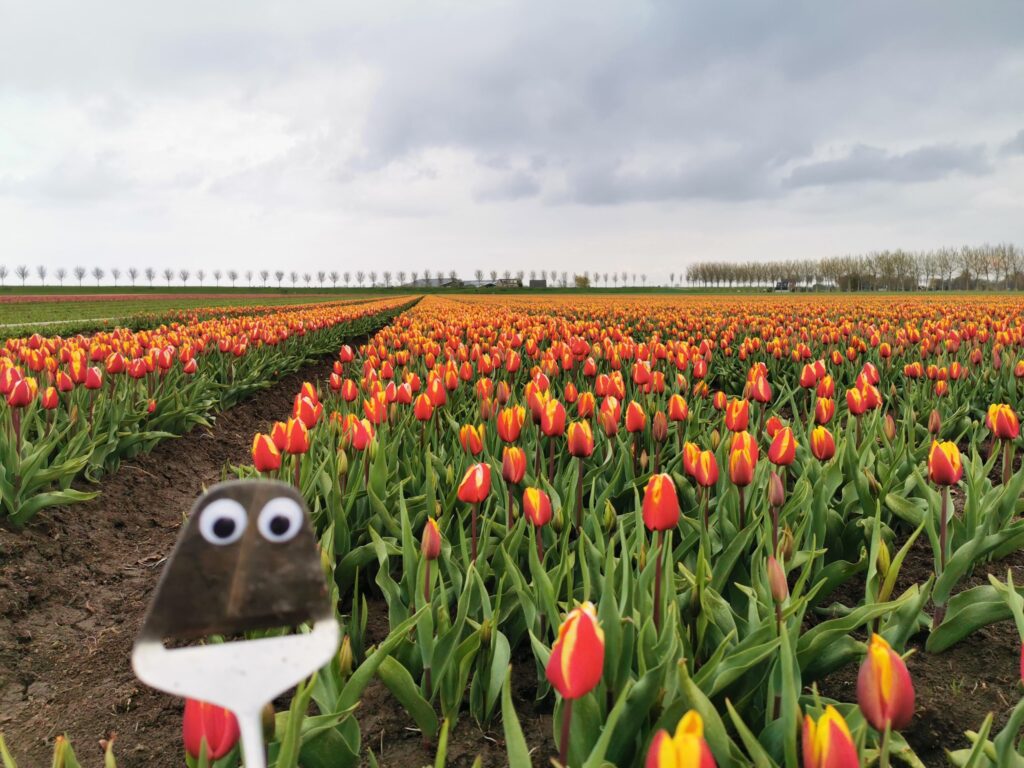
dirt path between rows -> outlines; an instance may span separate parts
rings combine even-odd
[[[100,484],[101,496],[92,502],[45,512],[25,531],[16,534],[0,529],[0,728],[20,765],[30,768],[51,764],[54,737],[66,732],[85,767],[102,764],[98,742],[115,731],[118,765],[126,768],[182,765],[180,701],[147,688],[135,679],[130,668],[130,649],[166,556],[174,544],[183,518],[202,489],[220,480],[225,463],[249,462],[252,435],[288,413],[294,396],[304,380],[322,380],[330,373],[330,359],[308,365],[233,409],[218,416],[212,429],[199,428],[180,438],[161,442],[152,453],[127,462]]]

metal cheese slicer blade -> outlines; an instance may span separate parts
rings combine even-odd
[[[320,557],[303,499],[290,485],[265,481],[234,481],[215,486],[198,500],[167,563],[132,653],[133,668],[140,681],[165,692],[210,703],[232,711],[238,720],[245,768],[266,768],[261,715],[265,705],[328,663],[338,648],[340,631],[331,606]],[[218,635],[234,637],[247,631],[266,630],[309,625],[309,631],[265,638],[167,648],[165,640],[177,644]]]
[[[159,641],[143,640],[136,643],[132,656],[133,671],[141,681],[152,687],[174,695],[205,701],[231,710],[238,719],[245,768],[266,768],[261,711],[265,705],[329,662],[338,648],[340,631],[334,618],[316,622],[309,633],[247,641],[168,649]]]

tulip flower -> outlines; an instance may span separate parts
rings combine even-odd
[[[816,402],[814,415],[816,424],[821,425],[826,425],[831,421],[834,416],[836,408],[834,399],[829,398],[818,398]]]
[[[792,464],[795,459],[796,447],[796,441],[791,428],[787,427],[782,427],[775,435],[768,452],[768,457],[771,462],[778,466],[788,466]]]
[[[866,720],[881,734],[889,730],[901,730],[909,724],[914,713],[915,693],[905,662],[879,634],[873,634],[869,643],[866,657],[858,671],[857,696],[859,706]]]
[[[477,547],[476,524],[479,504],[485,500],[490,490],[491,481],[490,476],[490,466],[486,463],[477,463],[468,468],[458,488],[458,498],[465,503],[471,504],[471,518],[472,560],[475,564],[477,554]]]
[[[851,733],[844,719],[832,705],[827,705],[824,714],[815,722],[808,714],[804,717],[802,740],[803,768],[860,768],[860,762]]]
[[[462,426],[460,430],[459,437],[463,450],[475,457],[483,451],[484,445],[485,426],[483,425],[476,427],[467,424]]]
[[[539,560],[543,561],[543,547],[541,530],[550,520],[552,516],[552,510],[550,498],[546,492],[539,488],[530,487],[525,489],[523,497],[523,511],[528,520],[534,525],[536,532],[537,551]]]
[[[986,420],[986,424],[993,434],[993,438],[1001,441],[1003,445],[1002,466],[1002,481],[1004,485],[1008,484],[1012,474],[1013,456],[1013,441],[1019,437],[1020,427],[1018,418],[1011,406],[1004,404],[994,404],[989,407]]]
[[[282,459],[280,452],[269,435],[257,433],[252,444],[252,458],[255,469],[259,472],[267,472],[274,471],[280,468]]]
[[[604,664],[605,646],[604,632],[600,626],[595,606],[588,601],[570,611],[559,629],[558,636],[553,645],[546,669],[546,678],[565,701],[563,707],[559,763],[567,765],[569,738],[573,701],[587,694],[597,686],[601,679]]]
[[[759,455],[757,444],[746,431],[736,432],[733,439],[729,457],[729,471],[730,479],[738,488],[740,505],[739,512],[739,525],[741,529],[745,527],[745,489],[752,481]]]
[[[522,427],[525,421],[526,409],[521,406],[511,406],[500,411],[497,418],[497,431],[499,436],[504,442],[513,443],[519,439]]]
[[[46,410],[52,410],[57,408],[59,404],[59,394],[56,388],[52,386],[46,388],[40,396],[40,400],[42,407]]]
[[[425,577],[424,594],[425,602],[429,603],[431,599],[431,586],[430,563],[439,557],[442,545],[442,537],[434,517],[428,517],[421,538],[421,553],[425,562]]]
[[[503,478],[508,485],[507,526],[510,530],[513,525],[513,486],[522,481],[525,474],[527,461],[525,451],[517,446],[504,446],[503,451],[502,472]]]
[[[685,473],[691,477],[695,477],[696,470],[701,451],[698,445],[694,442],[686,441],[682,447],[682,462]]]
[[[812,430],[810,442],[811,453],[821,462],[829,461],[835,454],[836,448],[834,439],[830,431],[825,427],[819,425]]]
[[[674,483],[669,474],[655,474],[650,479],[645,490],[642,509],[642,515],[645,526],[648,530],[657,532],[657,545],[658,549],[654,588],[654,622],[656,630],[660,629],[661,578],[663,569],[664,547],[664,531],[670,530],[678,525],[680,513],[678,497]]]
[[[182,731],[185,750],[192,759],[199,759],[204,752],[208,760],[217,760],[228,754],[236,745],[240,737],[239,727],[235,715],[228,710],[212,704],[191,699],[187,699],[185,704]]]
[[[746,431],[749,421],[749,402],[745,399],[734,399],[729,401],[725,411],[725,425],[727,429],[733,432]]]
[[[671,736],[665,729],[660,729],[655,733],[647,753],[644,768],[716,768],[716,762],[703,736],[703,721],[699,713],[694,710],[689,710],[678,723],[675,733]]]
[[[709,450],[703,450],[696,461],[694,472],[694,479],[704,490],[704,521],[706,530],[709,524],[709,515],[708,511],[709,505],[710,489],[718,483],[719,471],[715,454]]]

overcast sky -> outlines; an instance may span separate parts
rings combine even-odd
[[[655,2],[587,0],[576,2],[288,2],[0,0],[0,263],[59,266],[369,270],[530,269],[646,271],[654,282],[696,260],[823,256],[881,248],[1024,240],[1024,2],[913,2]]]

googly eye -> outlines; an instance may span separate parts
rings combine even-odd
[[[241,538],[247,524],[247,514],[244,508],[237,502],[223,497],[212,502],[204,508],[200,516],[199,523],[200,533],[207,542],[219,546],[226,546],[234,543]]]
[[[300,530],[304,521],[304,513],[299,504],[291,498],[283,497],[277,497],[269,501],[259,513],[257,524],[260,534],[267,540],[273,543],[281,543],[291,540]]]

